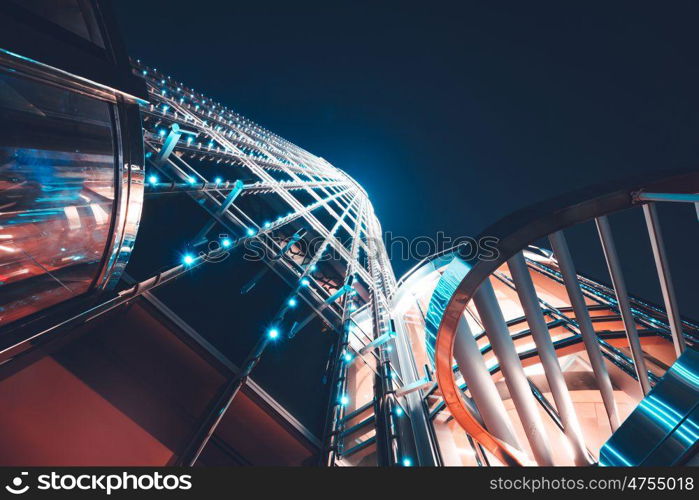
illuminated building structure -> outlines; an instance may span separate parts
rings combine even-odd
[[[216,464],[431,465],[689,463],[696,452],[696,323],[680,318],[654,202],[697,202],[699,175],[694,173],[583,192],[523,211],[482,233],[499,238],[495,255],[465,258],[461,247],[433,256],[396,282],[381,237],[382,231],[365,191],[345,173],[150,66],[126,59],[104,2],[84,3],[72,10],[11,2],[2,7],[0,46],[2,135],[0,174],[0,334],[1,463],[23,465],[86,464]],[[664,299],[662,308],[628,296],[607,216],[636,205],[644,212]],[[562,230],[592,221],[597,225],[613,288],[578,275]],[[656,436],[652,449],[628,448],[634,425]],[[548,237],[554,253],[532,245]],[[282,359],[294,359],[301,368],[290,371]],[[314,418],[301,413],[308,407],[316,408]],[[682,389],[682,404],[671,400]]]

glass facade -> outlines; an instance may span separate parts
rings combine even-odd
[[[0,77],[0,326],[88,291],[100,270],[100,265],[110,233],[115,193],[115,148],[112,104],[9,72],[1,72]]]

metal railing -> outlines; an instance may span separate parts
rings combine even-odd
[[[699,199],[699,172],[690,172],[643,182],[630,182],[590,189],[529,208],[503,220],[482,234],[499,238],[499,257],[494,260],[460,261],[447,267],[433,295],[426,318],[434,355],[437,381],[443,404],[471,437],[505,465],[530,463],[509,426],[509,418],[491,378],[493,373],[501,370],[536,464],[554,465],[537,404],[543,404],[524,372],[522,361],[533,356],[540,362],[557,408],[556,418],[572,448],[575,463],[582,466],[590,461],[578,419],[558,359],[574,343],[583,343],[613,432],[621,422],[608,369],[611,362],[637,381],[641,394],[647,394],[657,377],[646,367],[648,356],[642,351],[641,336],[656,335],[671,341],[678,356],[688,345],[695,345],[697,337],[696,325],[680,317],[665,247],[655,206],[655,202],[696,203]],[[650,305],[629,296],[607,215],[637,206],[643,211],[665,308]],[[609,288],[596,284],[578,275],[563,229],[588,221],[595,222],[612,284]],[[515,345],[518,336],[511,333],[491,280],[504,284],[516,292],[528,329],[518,334],[532,337],[536,348],[518,351]],[[565,287],[571,313],[563,314],[543,301],[532,281],[532,273],[546,273]],[[587,304],[591,300],[608,308],[623,325],[623,331],[597,332]],[[523,252],[531,244],[547,237],[555,256],[550,267],[525,259]],[[480,348],[463,317],[466,307],[474,305],[490,343],[485,350]],[[553,342],[545,315],[561,320],[570,333],[569,337]],[[465,385],[457,385],[453,362],[455,358],[478,413],[464,395]],[[630,352],[629,356],[607,341],[623,336]],[[482,355],[493,350],[498,364],[487,369]],[[497,271],[506,263],[511,279]],[[639,330],[637,324],[649,326]]]

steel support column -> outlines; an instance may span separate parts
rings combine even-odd
[[[565,381],[551,337],[540,307],[538,297],[526,263],[523,255],[520,251],[508,261],[508,266],[514,282],[518,296],[532,334],[546,378],[562,422],[564,432],[571,446],[574,461],[576,465],[589,465],[583,433]]]
[[[553,462],[548,440],[537,404],[533,396],[513,341],[489,279],[485,279],[474,295],[474,302],[488,337],[498,360],[513,402],[522,423],[531,448],[537,463],[542,466],[552,466]]]
[[[575,315],[575,319],[581,334],[606,410],[612,431],[616,430],[620,424],[616,403],[614,397],[612,384],[601,352],[597,336],[595,331],[582,293],[573,261],[563,232],[559,231],[550,235],[549,239],[562,276]]]
[[[651,388],[643,351],[630,305],[629,298],[624,278],[609,222],[606,216],[596,218],[596,224],[616,297],[620,314],[624,325],[639,384],[643,395],[647,394]]]
[[[648,203],[643,206],[643,210],[654,258],[655,263],[663,297],[676,355],[679,357],[685,349],[686,345],[683,334],[683,328],[671,275],[666,251],[659,222],[657,210],[654,203]]]

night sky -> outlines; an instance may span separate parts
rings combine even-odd
[[[130,54],[219,101],[349,173],[367,189],[384,230],[408,237],[433,236],[440,230],[451,236],[476,235],[502,216],[530,204],[584,186],[646,172],[695,167],[699,156],[699,63],[697,59],[699,4],[691,2],[581,2],[467,2],[457,9],[452,3],[228,2],[168,2],[119,0],[114,3]],[[699,295],[687,267],[696,271],[695,257],[699,228],[691,207],[662,208],[661,215],[666,232],[682,313],[694,316]],[[612,217],[631,292],[658,303],[661,299],[641,215],[637,212]],[[595,234],[590,226],[569,232],[579,269],[602,281],[609,282]],[[397,277],[415,263],[392,260]]]
[[[150,2],[121,0],[114,2],[130,54],[165,71],[348,172],[367,189],[385,231],[412,237],[444,232],[451,236],[474,235],[505,214],[556,193],[641,171],[696,166],[699,149],[699,64],[696,57],[698,5],[687,2],[642,5],[638,2],[589,2],[575,7],[566,2],[470,2],[458,9],[447,3],[403,3],[275,2]],[[394,260],[398,276],[412,264]]]

